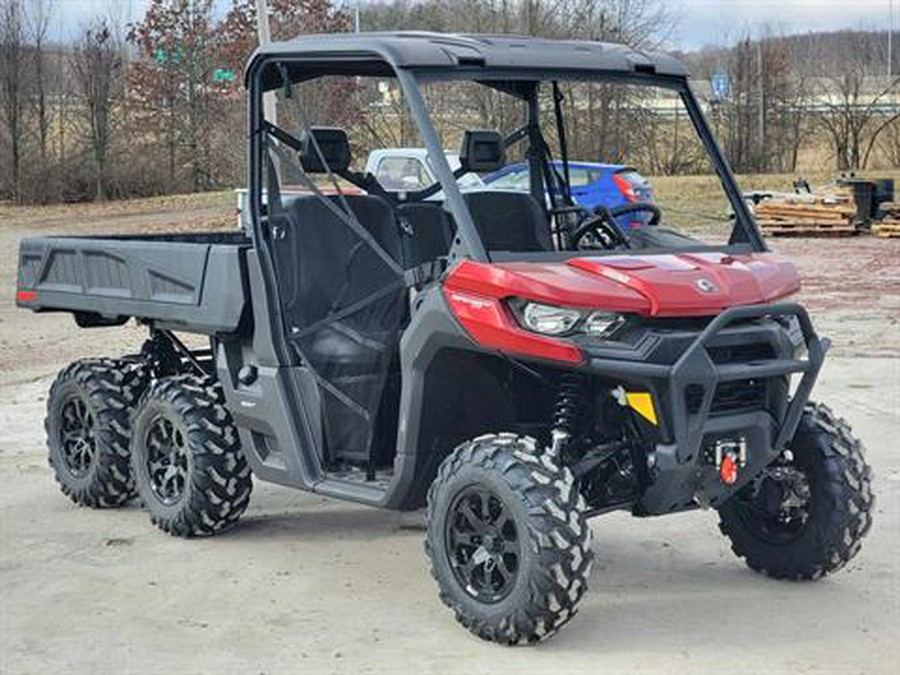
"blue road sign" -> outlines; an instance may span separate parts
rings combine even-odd
[[[720,100],[729,98],[730,92],[730,80],[727,72],[720,67],[713,74],[711,82],[712,92],[715,98]]]

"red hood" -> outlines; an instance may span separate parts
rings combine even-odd
[[[579,257],[563,262],[510,262],[493,264],[463,261],[451,271],[446,281],[447,289],[466,291],[494,298],[519,297],[552,304],[634,313],[651,316],[698,316],[715,314],[728,307],[775,302],[799,290],[800,282],[795,266],[777,254],[766,252],[747,254],[696,253]]]

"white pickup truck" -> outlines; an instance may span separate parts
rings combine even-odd
[[[373,175],[386,190],[392,192],[411,192],[420,190],[438,181],[427,157],[427,151],[423,148],[387,148],[373,150],[368,156],[365,171]],[[476,173],[466,173],[457,181],[463,190],[483,188],[485,184]],[[454,172],[461,166],[458,153],[450,151],[444,151],[450,167]],[[441,192],[434,196],[439,199]]]

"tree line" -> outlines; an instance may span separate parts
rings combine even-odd
[[[21,202],[78,201],[205,190],[244,183],[245,107],[241,82],[243,64],[256,45],[255,0],[233,0],[225,16],[215,19],[214,0],[152,0],[140,21],[126,25],[106,15],[93,18],[67,45],[48,41],[52,0],[0,0],[0,198]],[[270,0],[272,39],[285,39],[304,33],[346,31],[350,25],[348,13],[334,8],[329,0]]]
[[[50,39],[55,0],[0,0],[0,198],[21,202],[74,201],[205,190],[243,185],[245,169],[245,105],[241,81],[243,64],[257,44],[255,0],[232,0],[224,15],[216,12],[214,0],[151,0],[144,16],[130,25],[104,15],[94,18],[66,43]],[[697,87],[726,152],[738,172],[795,172],[807,166],[852,169],[900,166],[900,66],[886,69],[885,33],[857,31],[784,37],[767,30],[738,38],[731,47],[681,54],[697,79]],[[363,30],[430,30],[448,32],[516,33],[625,43],[641,50],[666,46],[675,20],[663,0],[384,0],[361,5]],[[649,113],[636,114],[627,90],[600,87],[587,89],[571,120],[571,156],[596,161],[638,157],[646,174],[704,172],[703,158],[685,152],[679,138],[689,132],[685,123]],[[354,18],[346,6],[323,0],[269,0],[271,33],[275,41],[306,33],[352,31]],[[402,110],[387,124],[384,109],[359,105],[332,105],[339,97],[322,97],[355,138],[367,137],[385,143],[405,141]],[[466,104],[490,126],[507,127],[515,114],[496,92],[484,91]],[[718,72],[727,74],[728,94],[720,97],[707,84]]]

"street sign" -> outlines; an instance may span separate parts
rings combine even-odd
[[[711,86],[714,99],[721,100],[727,99],[730,95],[730,79],[727,72],[719,66],[714,73],[711,80]]]
[[[157,62],[162,63],[172,62],[177,63],[182,60],[183,54],[182,48],[177,46],[172,49],[167,49],[163,47],[157,47],[154,53],[153,57]]]
[[[225,68],[215,68],[212,72],[213,81],[219,83],[230,82],[235,81],[236,75],[234,70]]]

